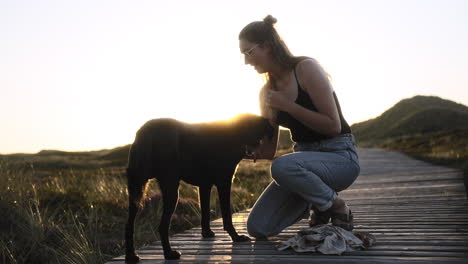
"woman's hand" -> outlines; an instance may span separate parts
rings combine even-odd
[[[265,102],[268,106],[278,110],[281,111],[287,112],[289,108],[293,103],[292,101],[291,101],[285,96],[280,92],[268,89],[266,92],[265,97]]]

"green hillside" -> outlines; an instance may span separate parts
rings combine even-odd
[[[468,107],[451,101],[432,96],[415,96],[415,97],[403,100],[376,118],[352,125],[352,130],[358,142],[364,145],[371,145],[380,143],[385,139],[421,134],[453,130],[461,130],[468,129]]]
[[[78,169],[93,169],[126,165],[128,153],[129,144],[128,146],[113,148],[115,149],[93,151],[73,152],[54,150],[43,150],[35,154],[18,154],[0,155],[0,162],[7,162],[11,166],[20,167],[29,166],[39,170],[50,169],[67,169],[71,168]],[[126,152],[123,154],[120,152]]]
[[[359,147],[377,147],[404,152],[414,157],[438,164],[456,167],[467,170],[468,166],[468,107],[442,98],[431,96],[416,96],[412,98],[402,100],[379,116],[373,119],[352,125],[352,130]]]

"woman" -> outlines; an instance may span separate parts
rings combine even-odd
[[[245,57],[245,63],[251,65],[261,74],[265,74],[267,81],[260,93],[260,104],[262,115],[268,118],[276,130],[273,140],[266,140],[255,150],[254,159],[274,159],[278,138],[279,125],[290,129],[293,141],[295,141],[294,153],[281,156],[273,161],[271,167],[271,175],[274,180],[265,190],[255,204],[248,218],[247,228],[250,235],[259,238],[273,236],[279,233],[285,228],[295,223],[314,210],[309,221],[310,226],[326,224],[331,220],[332,224],[348,230],[353,230],[353,219],[351,211],[343,199],[336,194],[348,187],[356,180],[360,170],[354,142],[349,126],[343,117],[339,103],[327,75],[318,62],[311,58],[293,56],[279,36],[274,26],[276,19],[269,15],[262,21],[256,21],[249,24],[239,33],[240,50]]]

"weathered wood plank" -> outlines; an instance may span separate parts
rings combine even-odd
[[[419,257],[452,257],[463,258],[467,254],[464,252],[434,251],[428,251],[406,250],[402,249],[398,250],[385,250],[369,249],[365,251],[356,251],[342,254],[342,256],[396,256]],[[219,255],[223,256],[228,255],[234,255],[238,256],[245,255],[249,256],[260,255],[274,255],[278,256],[285,255],[289,255],[294,254],[290,251],[278,251],[274,249],[265,249],[265,250],[254,248],[246,249],[217,247],[216,247],[205,249],[199,249],[181,248],[184,255]],[[144,259],[148,255],[157,255],[162,253],[162,249],[146,249],[138,254]],[[318,255],[318,253],[293,253],[299,255],[308,256]]]
[[[220,252],[237,252],[240,254],[254,254],[250,252],[255,250],[255,254],[289,254],[291,253],[286,251],[278,252],[269,244],[255,245],[220,245],[206,244],[202,245],[198,244],[184,244],[178,244],[178,248],[187,254],[194,251],[200,252],[206,252],[202,254],[211,254],[207,251]],[[384,245],[377,245],[368,250],[377,252],[380,251],[400,251],[423,252],[427,251],[432,252],[449,252],[462,252],[460,253],[468,252],[468,246],[438,246],[416,245],[392,245],[386,244]],[[162,246],[158,245],[154,245],[151,247],[146,248],[146,251],[153,250],[162,251]],[[425,254],[424,252],[419,254]]]
[[[166,263],[170,264],[174,263],[249,263],[309,263],[314,262],[328,264],[340,263],[361,264],[369,264],[374,263],[378,264],[393,263],[405,264],[409,263],[413,264],[418,263],[422,264],[429,263],[447,263],[466,264],[466,262],[458,258],[444,257],[410,257],[412,258],[396,256],[367,256],[364,258],[361,256],[340,256],[336,257],[315,255],[311,256],[311,255],[265,255],[241,256],[235,255],[196,255],[184,256],[180,261],[164,261],[160,255],[146,255],[147,259],[144,259],[141,263],[147,264]],[[113,261],[109,262],[109,264],[119,264],[124,263],[122,258],[118,258]]]

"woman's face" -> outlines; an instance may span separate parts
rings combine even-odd
[[[245,64],[253,66],[258,73],[264,73],[268,71],[268,48],[264,45],[260,45],[256,43],[250,42],[244,39],[239,40],[239,44],[240,52],[244,55]]]

